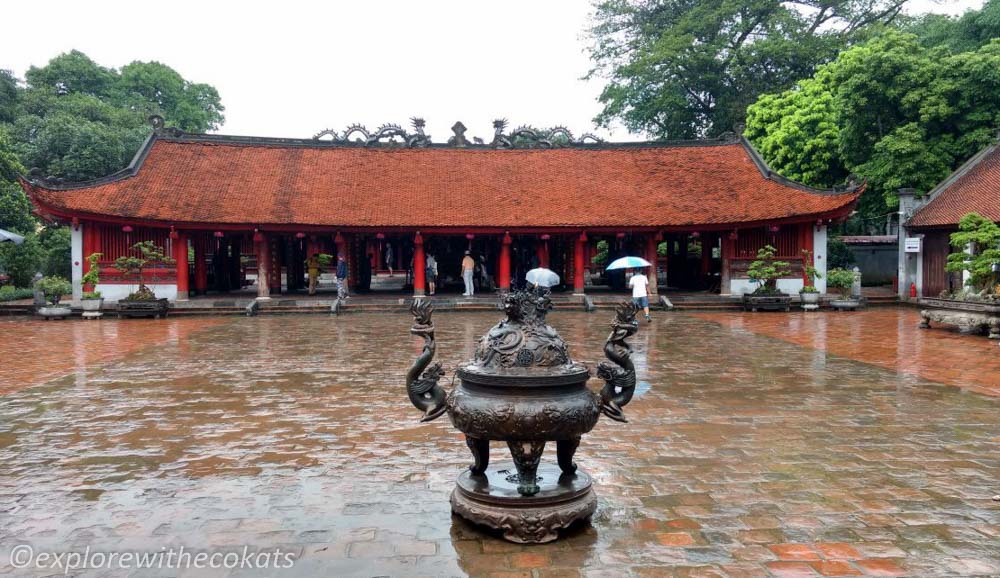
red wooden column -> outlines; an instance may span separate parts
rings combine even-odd
[[[575,241],[574,248],[574,277],[573,286],[575,295],[583,295],[585,291],[585,251],[587,240],[586,232],[581,232]]]
[[[253,235],[253,244],[258,271],[257,275],[258,295],[258,299],[270,299],[270,290],[271,280],[270,276],[271,266],[271,247],[266,235],[258,231]]]
[[[419,230],[415,235],[414,240],[413,273],[414,297],[423,297],[425,294],[425,287],[426,283],[425,272],[426,264],[425,257],[424,242]]]
[[[172,235],[174,254],[174,258],[176,262],[176,276],[177,300],[188,300],[189,296],[189,270],[188,247],[187,234],[176,232]]]
[[[268,269],[268,296],[272,293],[280,294],[282,289],[282,264],[283,240],[281,237],[271,238],[264,234],[262,252],[267,252],[266,261]]]
[[[194,249],[194,257],[195,261],[194,266],[194,285],[195,293],[199,295],[204,295],[207,291],[207,265],[205,252],[207,241],[204,232],[196,237],[192,237],[192,242]]]
[[[509,290],[511,283],[511,249],[512,239],[508,232],[503,235],[499,256],[498,275],[498,285],[501,290]]]
[[[540,236],[538,244],[536,246],[536,253],[539,264],[539,267],[545,268],[549,268],[549,261],[548,240],[550,237],[547,233]]]
[[[659,242],[660,234],[649,234],[647,238],[646,259],[653,265],[647,270],[648,280],[648,292],[649,296],[656,296],[658,292],[656,268],[657,260],[657,249]]]

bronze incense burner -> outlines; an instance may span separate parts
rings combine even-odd
[[[588,475],[577,467],[573,459],[582,435],[592,430],[602,413],[615,421],[626,422],[622,409],[631,399],[636,385],[635,371],[630,358],[631,349],[625,339],[637,332],[636,306],[627,301],[618,306],[604,350],[609,360],[599,364],[596,374],[606,382],[599,394],[585,387],[591,371],[571,359],[567,344],[545,320],[552,303],[545,288],[506,293],[501,298],[506,317],[482,336],[473,359],[456,369],[460,383],[448,393],[437,383],[444,374],[439,363],[431,364],[436,350],[431,301],[417,300],[410,309],[416,320],[410,332],[425,339],[424,349],[407,374],[407,390],[412,404],[425,413],[421,421],[431,421],[447,412],[454,426],[464,433],[475,462],[460,476],[451,497],[452,511],[471,521],[502,531],[505,539],[521,543],[541,543],[557,539],[559,530],[593,515],[597,501]],[[506,441],[514,462],[490,467],[490,441]],[[540,463],[546,442],[556,442],[557,465]]]

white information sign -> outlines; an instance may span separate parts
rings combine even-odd
[[[904,239],[904,252],[909,253],[919,253],[921,250],[921,237],[909,237]]]

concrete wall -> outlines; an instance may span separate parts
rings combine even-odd
[[[102,295],[106,302],[114,302],[123,299],[137,287],[132,284],[98,284],[97,289]],[[147,287],[152,288],[157,298],[167,298],[174,302],[177,297],[177,287],[174,282],[169,284],[147,284]]]
[[[855,264],[862,273],[863,284],[890,284],[897,273],[898,255],[899,248],[898,244],[857,244],[848,246],[855,260]]]
[[[82,296],[82,280],[84,259],[83,250],[83,233],[85,225],[81,224],[75,227],[71,227],[71,270],[72,294],[72,304],[79,307]]]
[[[730,294],[736,296],[741,296],[746,293],[751,293],[758,288],[758,284],[749,280],[748,278],[735,278],[730,281]],[[793,294],[798,294],[803,287],[803,282],[801,278],[788,278],[777,280],[777,288],[784,293]]]
[[[813,226],[813,255],[814,265],[820,277],[815,282],[815,286],[820,293],[827,293],[827,284],[826,275],[828,268],[827,264],[828,258],[828,247],[827,249],[828,238],[827,225]]]

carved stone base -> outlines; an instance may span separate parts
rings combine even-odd
[[[592,489],[590,476],[578,469],[574,475],[564,475],[558,467],[552,464],[540,464],[537,473],[538,493],[527,497],[518,492],[518,472],[510,462],[488,468],[485,475],[475,475],[467,471],[460,476],[451,497],[452,511],[472,522],[501,531],[505,539],[517,543],[545,543],[557,539],[559,530],[567,528],[575,522],[588,519],[596,511],[597,499]]]

